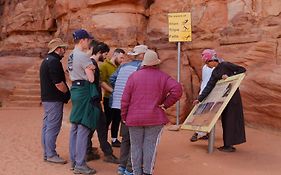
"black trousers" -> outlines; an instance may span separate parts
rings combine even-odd
[[[132,171],[131,156],[130,145],[131,147],[130,140],[129,129],[122,121],[121,123],[121,134],[122,138],[120,150],[120,166],[125,167],[127,170]]]
[[[105,112],[106,121],[107,131],[109,128],[109,126],[112,121],[111,114],[111,109],[109,105],[109,98],[105,97],[104,96],[103,100],[104,114]]]
[[[104,114],[101,109],[101,114],[99,119],[98,122],[96,130],[97,130],[98,139],[100,144],[100,147],[103,152],[105,156],[112,155],[113,151],[111,146],[107,139],[108,132],[106,123],[106,119]],[[92,149],[92,140],[91,140],[93,136],[94,132],[95,131],[91,131],[88,137],[88,143],[87,152],[90,152]]]
[[[121,119],[121,110],[119,109],[113,108],[109,108],[108,104],[109,102],[108,97],[107,99],[108,101],[106,102],[104,97],[104,107],[105,111],[107,110],[110,112],[105,112],[107,116],[106,115],[107,123],[107,129],[109,126],[111,122],[111,138],[116,138],[118,137],[118,133]],[[107,108],[108,106],[109,110]]]

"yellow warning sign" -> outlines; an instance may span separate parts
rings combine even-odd
[[[189,13],[170,13],[168,14],[169,30],[169,42],[182,42],[191,41],[192,39],[191,32],[192,34],[191,25],[191,14]]]

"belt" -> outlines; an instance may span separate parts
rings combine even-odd
[[[72,86],[84,86],[86,81],[88,80],[74,80],[76,81],[72,81]]]

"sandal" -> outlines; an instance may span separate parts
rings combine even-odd
[[[219,151],[226,152],[235,152],[236,150],[237,149],[232,146],[222,146],[218,148]]]

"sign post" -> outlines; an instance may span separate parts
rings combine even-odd
[[[214,146],[215,134],[215,126],[214,124],[213,129],[212,127],[210,134],[209,132],[208,145],[208,153],[211,154],[212,153],[214,149],[213,150]]]
[[[181,62],[181,42],[184,42],[191,41],[192,37],[191,36],[191,15],[192,14],[184,12],[186,13],[170,13],[168,14],[169,28],[169,42],[177,42],[178,54],[177,74],[177,81],[180,82]],[[176,129],[174,130],[179,130],[179,124],[180,106],[180,102],[178,101],[176,105]]]
[[[178,45],[178,58],[177,69],[178,67],[177,72],[177,81],[180,82],[180,77],[181,67],[181,63],[180,65],[181,61],[181,48],[180,50],[181,46],[181,42],[178,42],[177,47]],[[177,101],[176,106],[176,125],[179,126],[179,122],[180,108],[180,101]]]

